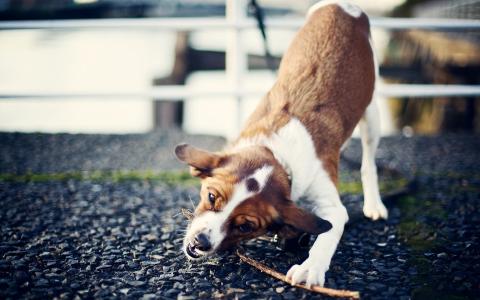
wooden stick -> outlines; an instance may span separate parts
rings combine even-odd
[[[350,298],[355,299],[359,299],[360,295],[358,291],[338,290],[323,287],[315,285],[310,288],[303,284],[296,284],[293,286],[305,289],[311,291],[324,294],[329,296],[338,297]],[[285,282],[291,284],[290,280],[286,278],[286,275],[276,271],[272,269],[253,259],[248,257],[241,253],[238,249],[236,253],[239,256],[240,260],[275,278]],[[187,209],[183,208],[182,207],[181,212],[190,222],[193,218],[193,213]]]
[[[181,208],[181,212],[185,218],[189,221],[191,221],[192,220],[194,215],[190,210],[183,208]]]
[[[325,288],[320,286],[315,285],[310,288],[303,284],[296,284],[293,286],[301,288],[334,297],[340,297],[356,299],[360,299],[360,294],[358,291],[338,290],[329,288]],[[269,275],[277,279],[285,282],[291,285],[291,280],[287,279],[285,274],[276,271],[253,259],[248,257],[241,253],[237,249],[237,255],[239,256],[240,260],[248,264]]]

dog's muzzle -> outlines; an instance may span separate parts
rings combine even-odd
[[[209,240],[207,235],[203,233],[199,233],[194,237],[193,241],[191,241],[186,244],[185,251],[186,255],[191,259],[197,259],[207,254],[207,252],[211,250],[212,246]]]

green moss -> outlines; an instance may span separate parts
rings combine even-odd
[[[420,200],[410,196],[399,198],[397,204],[402,213],[401,221],[398,226],[399,236],[413,251],[417,253],[424,252],[430,249],[431,250],[440,245],[440,241],[437,237],[437,229],[427,224],[419,222],[419,216],[430,218],[446,218],[446,212],[438,201],[424,200]]]
[[[412,248],[417,252],[424,252],[437,246],[437,241],[435,233],[434,228],[428,226],[424,224],[420,223],[416,221],[406,221],[400,223],[398,227],[399,236],[406,244]]]
[[[101,171],[79,172],[51,173],[29,173],[21,175],[13,174],[0,174],[0,181],[17,182],[37,182],[60,181],[74,180],[93,181],[109,181],[113,182],[145,180],[154,181],[160,181],[172,185],[182,185],[195,186],[199,185],[199,179],[192,177],[187,171],[168,171],[158,172],[150,170],[129,170],[127,171]],[[360,180],[357,181],[344,181],[339,184],[339,189],[342,194],[362,194],[362,185]],[[380,181],[380,189],[382,193],[404,187],[408,182],[404,179]]]
[[[362,193],[363,189],[362,188],[361,182],[347,182],[341,181],[338,186],[340,193],[345,194],[357,194]]]
[[[131,170],[129,171],[104,171],[82,172],[50,173],[30,173],[22,175],[10,174],[0,174],[0,181],[17,182],[37,182],[60,181],[74,180],[93,181],[108,181],[112,182],[131,181],[141,181],[145,180],[152,181],[160,181],[172,185],[186,185],[191,186],[199,184],[198,180],[192,177],[188,172],[176,171],[155,172],[150,170],[144,171]]]
[[[444,218],[448,216],[442,205],[440,201],[430,200],[420,200],[411,196],[407,196],[399,199],[397,203],[402,212],[402,221],[410,221],[415,220],[421,215],[428,217],[437,218]]]
[[[417,275],[411,279],[420,287],[412,291],[411,295],[412,299],[464,299],[464,298],[443,292],[438,292],[434,282],[431,281],[432,265],[432,260],[424,255],[427,251],[434,253],[441,249],[446,242],[445,240],[440,238],[441,234],[438,229],[427,223],[436,224],[434,223],[421,221],[423,220],[445,218],[447,213],[439,201],[419,199],[411,196],[399,198],[397,204],[401,211],[401,219],[397,228],[399,237],[412,252],[408,260],[409,265],[413,266],[417,271]]]
[[[408,183],[407,179],[402,178],[400,179],[394,179],[382,181],[379,182],[380,193],[388,193],[406,187]],[[341,194],[361,194],[363,191],[362,185],[360,180],[356,181],[343,181],[339,183],[339,190]]]

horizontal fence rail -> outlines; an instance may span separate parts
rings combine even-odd
[[[0,91],[0,100],[31,99],[66,99],[103,98],[107,100],[138,98],[151,101],[151,99],[166,100],[176,100],[185,98],[206,97],[226,97],[230,96],[239,97],[260,96],[266,93],[266,90],[240,90],[220,88],[213,90],[204,90],[196,88],[191,88],[181,85],[167,85],[155,87],[146,91],[106,92],[94,92],[90,93],[70,92],[34,92]],[[376,95],[383,97],[417,97],[422,98],[445,97],[461,97],[480,96],[480,85],[434,85],[412,84],[384,84],[377,86]]]
[[[104,19],[70,20],[13,21],[6,21],[0,22],[0,30],[27,29],[140,29],[185,30],[226,29],[233,28],[239,29],[256,28],[255,20],[245,19],[235,22],[228,21],[224,18],[169,18],[147,19]],[[70,99],[77,98],[138,98],[175,99],[188,97],[219,96],[234,96],[239,97],[261,95],[265,91],[236,91],[232,89],[228,90],[205,91],[192,89],[185,86],[159,86],[150,91],[130,92],[121,93],[117,92],[85,93],[41,92],[0,92],[0,99],[51,98],[49,99],[60,98]],[[422,85],[392,84],[380,87],[378,93],[386,97],[428,97],[451,96],[480,96],[480,87],[463,85]],[[480,29],[480,20],[452,19],[387,18],[371,18],[371,24],[376,27],[393,30],[408,29],[453,30]],[[300,27],[304,23],[304,18],[295,18],[287,19],[272,18],[267,21],[267,28],[275,28],[294,29]]]
[[[480,85],[444,85],[430,84],[426,85],[422,84],[387,84],[378,87],[378,95],[386,97],[416,97],[421,98],[444,97],[463,97],[480,96]]]
[[[66,20],[10,21],[0,21],[0,31],[11,30],[34,30],[38,29],[53,30],[80,30],[84,29],[93,30],[170,30],[182,31],[215,30],[226,30],[229,34],[227,39],[228,43],[226,50],[227,58],[226,73],[230,80],[230,84],[225,88],[210,90],[200,89],[182,85],[175,85],[155,86],[148,90],[132,91],[68,92],[0,90],[0,100],[8,101],[13,100],[47,99],[53,100],[93,99],[115,100],[119,99],[168,100],[190,99],[197,97],[234,97],[237,101],[237,124],[240,128],[242,98],[250,96],[259,96],[264,94],[266,90],[249,90],[241,87],[247,69],[246,54],[240,41],[240,35],[242,30],[258,28],[255,20],[247,18],[245,11],[247,0],[226,0],[227,17],[195,18],[158,18],[136,19],[100,19]],[[422,98],[445,97],[463,97],[480,96],[480,85],[436,85],[402,84],[382,84],[377,86],[376,94],[385,97],[417,97]],[[392,18],[374,17],[370,19],[372,27],[388,30],[400,30],[415,29],[453,31],[480,30],[480,20],[466,19],[405,18]],[[268,29],[296,29],[304,25],[305,19],[299,16],[268,17],[265,24]]]
[[[135,29],[190,30],[188,31],[211,29],[249,29],[256,28],[256,21],[252,19],[246,19],[236,22],[232,22],[220,17],[214,17],[210,18],[163,18],[129,19],[125,18],[113,19],[58,20],[18,21],[0,21],[0,30],[50,29]],[[431,30],[453,30],[480,29],[480,20],[468,19],[449,19],[427,18],[394,18],[372,17],[370,21],[373,27],[381,28],[391,30],[420,29]],[[295,29],[301,27],[306,19],[297,17],[289,18],[272,17],[266,20],[266,27],[278,29]]]

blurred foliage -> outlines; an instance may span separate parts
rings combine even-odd
[[[406,30],[392,33],[382,67],[391,71],[386,77],[387,82],[417,84],[456,84],[475,85],[480,83],[480,46],[477,38],[478,32],[463,31],[454,33],[442,31],[416,30]],[[480,102],[478,97],[436,97],[434,98],[402,98],[392,99],[389,104],[395,121],[398,128],[402,129],[408,126],[412,132],[423,134],[435,134],[443,132],[480,132]],[[428,17],[468,18],[466,3],[458,3],[453,0],[449,1],[437,2],[429,0],[407,0],[392,11],[391,15],[395,17],[420,17],[424,15],[413,12],[422,4],[429,4],[423,8],[431,7],[436,9]]]
[[[200,181],[196,178],[191,176],[189,172],[185,171],[167,171],[163,172],[145,171],[139,171],[131,170],[129,171],[105,171],[83,172],[49,173],[31,173],[22,175],[10,174],[0,174],[0,181],[17,182],[38,182],[61,181],[77,180],[78,181],[107,182],[138,181],[151,181],[162,182],[171,186],[175,185],[188,186],[200,186]],[[386,193],[406,187],[408,181],[402,177],[398,179],[391,179],[380,181],[379,185],[381,193]],[[360,179],[354,181],[341,181],[339,184],[339,191],[343,194],[361,194],[363,191]]]
[[[139,180],[160,181],[169,185],[194,185],[198,184],[198,180],[192,177],[188,172],[182,171],[171,171],[161,172],[128,170],[130,171],[105,171],[83,172],[50,173],[45,173],[41,174],[37,173],[30,173],[22,175],[10,174],[0,174],[0,181],[21,182],[36,182],[59,181],[77,180],[82,181],[90,181],[99,182],[103,181],[116,182]]]

